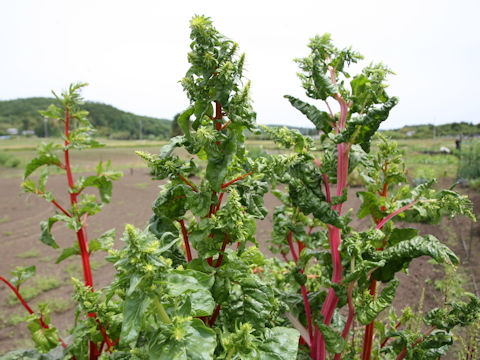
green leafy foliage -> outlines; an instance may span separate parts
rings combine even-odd
[[[307,97],[318,101],[315,106],[292,96],[285,97],[323,133],[318,142],[294,129],[263,127],[263,131],[287,152],[249,157],[245,147],[245,131],[255,131],[255,116],[249,96],[250,83],[243,79],[244,55],[237,55],[239,45],[220,34],[207,16],[195,16],[191,21],[190,67],[181,82],[191,104],[178,117],[178,125],[184,135],[175,136],[156,154],[136,152],[147,163],[155,180],[167,179],[152,206],[153,215],[144,231],[127,224],[122,238],[123,248],[114,247],[115,229],[87,241],[86,221],[112,199],[112,183],[122,175],[111,170],[110,163],[99,163],[96,175],[72,178],[68,151],[98,147],[87,111],[81,109],[80,89],[86,84],[73,84],[57,98],[62,107],[52,106],[42,114],[65,124],[64,144],[43,144],[37,157],[27,165],[22,190],[39,195],[57,207],[58,212],[42,223],[40,241],[56,249],[60,248],[51,234],[52,225],[61,221],[77,235],[77,241],[62,249],[56,263],[80,254],[84,268],[84,281],[73,279],[76,308],[72,340],[65,346],[64,357],[77,360],[98,359],[256,359],[288,360],[297,359],[356,358],[355,330],[350,327],[355,320],[366,326],[362,359],[374,357],[390,359],[435,359],[446,354],[453,341],[452,330],[457,326],[469,326],[480,317],[480,300],[471,295],[470,302],[452,301],[424,316],[419,305],[417,325],[412,327],[413,312],[407,308],[399,318],[391,307],[400,281],[395,278],[397,271],[407,271],[412,260],[425,254],[439,263],[458,265],[456,254],[430,234],[420,236],[414,227],[402,228],[394,220],[437,223],[442,217],[461,215],[473,218],[471,201],[452,190],[436,190],[434,180],[412,187],[408,182],[401,153],[395,142],[375,134],[399,100],[386,94],[386,77],[393,72],[382,64],[371,64],[352,77],[347,67],[363,58],[350,48],[337,49],[328,34],[310,39],[310,55],[296,60],[300,68],[299,77]],[[268,215],[263,199],[269,187],[282,204],[274,209],[271,249],[284,259],[266,259],[257,246],[255,221]],[[48,309],[43,307],[29,318],[29,328],[38,350],[46,353],[59,344],[59,332],[49,324]],[[94,289],[89,260],[91,254],[104,250],[117,271],[113,282],[103,290]],[[354,230],[350,210],[344,208],[349,195],[348,177],[354,170],[361,175],[366,187],[356,194],[362,202],[356,212],[358,218],[371,217],[373,226]],[[71,207],[62,208],[45,186],[52,165],[66,171]],[[35,267],[16,268],[11,284],[17,288],[34,273]],[[206,164],[205,172],[191,178],[201,160]],[[430,329],[424,334],[420,332],[421,318]],[[384,322],[380,314],[390,307],[389,316]],[[336,102],[339,113],[332,113],[331,102]],[[37,181],[29,178],[42,168]],[[180,157],[177,148],[190,154]],[[376,281],[386,283],[379,290]],[[63,152],[63,161],[55,152]],[[381,346],[373,346],[381,338]]]
[[[15,288],[19,289],[21,284],[25,281],[34,276],[36,272],[36,268],[35,265],[33,265],[28,267],[24,266],[16,267],[14,271],[10,271],[11,275],[14,276],[10,281],[10,282]]]
[[[364,325],[368,324],[375,320],[380,313],[391,306],[399,283],[398,279],[394,279],[383,289],[380,295],[376,298],[372,299],[370,294],[367,294],[366,297],[361,305],[356,307],[357,315],[358,320]]]
[[[431,257],[440,263],[454,264],[458,264],[459,261],[455,254],[445,245],[439,242],[436,238],[431,235],[427,235],[423,237],[417,236],[411,239],[403,241],[381,252],[373,253],[372,259],[377,260],[385,260],[385,266],[381,267],[374,271],[372,275],[374,278],[383,282],[388,282],[393,278],[395,273],[407,267],[412,259],[422,256],[427,255]]]
[[[59,334],[57,329],[50,326],[50,320],[49,313],[47,305],[39,305],[40,314],[35,313],[30,315],[27,319],[28,324],[28,328],[31,334],[31,336],[37,350],[38,350],[42,353],[46,353],[56,347],[59,343]]]

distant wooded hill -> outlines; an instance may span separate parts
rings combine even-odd
[[[82,107],[90,113],[90,120],[100,136],[116,139],[140,139],[140,134],[144,138],[168,139],[171,134],[176,135],[171,120],[141,116],[120,110],[110,105],[94,102],[86,102]],[[13,128],[18,129],[19,133],[30,130],[34,131],[35,136],[44,137],[44,120],[39,111],[47,109],[49,105],[57,101],[53,98],[36,97],[12,100],[0,101],[0,135],[7,135],[7,130]],[[471,123],[462,122],[439,125],[426,125],[406,126],[399,129],[382,131],[382,133],[394,139],[413,138],[419,139],[424,138],[430,138],[434,136],[480,136],[480,124],[475,125]],[[48,119],[47,128],[48,136],[59,136],[61,132],[61,124],[56,124]],[[302,128],[287,126],[292,129],[298,129],[303,135],[314,135],[318,132],[312,128]],[[262,138],[262,136],[256,136],[252,134],[246,134],[252,138]]]
[[[392,138],[397,139],[413,138],[416,139],[439,137],[445,136],[456,137],[462,136],[463,137],[480,136],[480,124],[473,125],[475,124],[464,122],[459,123],[452,123],[440,125],[425,125],[405,126],[399,129],[382,131],[383,134]]]
[[[120,110],[112,106],[95,102],[87,102],[81,107],[89,112],[89,116],[92,123],[99,135],[115,139],[139,139],[141,133],[143,138],[159,138],[164,139],[169,137],[171,125],[171,120],[141,116]],[[19,133],[23,131],[33,130],[36,136],[42,137],[45,135],[44,130],[44,120],[39,111],[47,109],[49,105],[57,101],[52,98],[37,97],[3,101],[0,101],[0,135],[6,135],[8,129],[14,128],[18,129]],[[49,136],[55,136],[60,135],[61,129],[61,124],[54,124],[50,118],[47,122],[47,131]]]

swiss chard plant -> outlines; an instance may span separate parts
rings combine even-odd
[[[299,77],[307,95],[316,105],[288,95],[284,97],[314,124],[321,134],[319,143],[314,143],[296,131],[264,128],[273,140],[293,151],[295,155],[289,157],[287,166],[271,174],[271,181],[286,184],[286,193],[277,190],[273,193],[281,200],[282,206],[275,208],[271,250],[281,253],[287,264],[272,263],[270,272],[291,274],[283,279],[283,297],[289,304],[292,312],[305,327],[301,350],[305,357],[317,360],[346,358],[367,360],[372,358],[393,359],[435,359],[446,353],[452,342],[452,327],[470,325],[480,314],[479,300],[473,296],[468,303],[445,303],[445,308],[432,310],[425,317],[423,322],[431,328],[424,334],[400,329],[406,317],[389,331],[376,319],[382,311],[391,307],[399,282],[394,274],[407,270],[412,259],[425,255],[432,257],[439,263],[458,264],[458,259],[451,250],[431,235],[419,235],[417,229],[403,226],[403,223],[437,223],[444,216],[464,215],[474,219],[471,201],[452,190],[436,190],[434,180],[415,187],[409,184],[401,154],[394,143],[380,136],[378,142],[373,142],[376,131],[399,100],[386,93],[386,76],[392,72],[381,63],[368,65],[359,74],[351,76],[347,66],[363,58],[360,54],[349,49],[338,50],[327,35],[313,37],[309,43],[310,55],[296,60],[300,68]],[[372,226],[367,229],[352,229],[352,211],[345,212],[344,203],[353,193],[348,188],[348,176],[356,167],[360,171],[366,188],[356,193],[363,203],[354,212],[358,218],[370,217]],[[354,343],[349,344],[354,319],[365,326],[363,344],[359,352]],[[376,328],[384,330],[377,339],[374,347],[374,332]],[[383,284],[381,292],[377,292],[379,283]]]
[[[75,181],[70,160],[70,152],[104,146],[92,137],[94,131],[88,119],[88,113],[80,108],[82,101],[79,90],[87,84],[73,84],[59,96],[54,93],[59,105],[51,105],[42,115],[64,124],[63,142],[42,143],[38,148],[36,157],[26,165],[22,186],[23,192],[37,195],[55,206],[55,214],[40,223],[41,233],[39,240],[44,244],[60,251],[60,247],[52,234],[52,228],[57,222],[64,223],[74,234],[68,247],[63,248],[57,259],[56,264],[74,255],[80,256],[83,272],[83,285],[93,290],[94,285],[90,260],[91,255],[98,251],[108,251],[113,244],[115,237],[114,228],[94,239],[88,239],[87,219],[100,211],[105,203],[109,203],[112,195],[112,182],[122,177],[122,172],[111,171],[109,163],[104,164],[100,162],[97,167],[97,174],[85,177],[80,175]],[[38,311],[34,311],[27,303],[22,296],[21,284],[36,274],[35,266],[18,267],[12,273],[13,277],[10,281],[0,276],[1,280],[10,288],[30,315],[27,320],[29,329],[36,348],[42,352],[47,352],[60,344],[67,349],[67,345],[60,337],[58,331],[50,322],[48,305],[40,305]],[[108,339],[105,330],[106,323],[100,322],[95,312],[90,312],[87,316],[91,319],[92,329],[101,333],[102,341],[96,341],[92,338],[85,338],[90,354],[100,354],[99,344]],[[50,174],[60,172],[66,175],[67,195],[63,201],[56,197],[48,188],[47,180]],[[98,189],[98,196],[88,191],[93,188]],[[36,178],[31,177],[38,174]]]
[[[447,352],[453,341],[452,328],[471,324],[480,316],[480,301],[471,295],[466,302],[450,302],[421,316],[425,326],[411,326],[414,316],[410,309],[397,316],[391,305],[399,283],[395,273],[406,270],[413,259],[426,255],[441,263],[456,265],[459,258],[438,239],[403,224],[421,222],[436,223],[444,216],[464,215],[473,218],[470,200],[452,190],[438,190],[434,181],[415,186],[409,184],[401,154],[394,143],[375,134],[399,100],[386,93],[386,76],[392,72],[382,64],[370,64],[353,77],[346,71],[363,57],[351,49],[338,50],[327,35],[314,37],[309,44],[311,54],[296,60],[300,67],[299,77],[311,103],[286,95],[286,99],[309,119],[321,133],[319,142],[296,131],[263,127],[263,131],[287,150],[284,154],[249,157],[245,147],[245,130],[257,131],[249,93],[250,83],[243,78],[245,56],[238,54],[238,45],[220,34],[206,16],[195,16],[191,21],[190,67],[181,83],[191,104],[177,119],[184,135],[174,137],[156,154],[137,152],[147,163],[154,178],[164,181],[147,228],[141,230],[127,224],[122,240],[125,246],[114,250],[112,230],[95,239],[87,240],[87,217],[95,214],[111,198],[112,182],[121,176],[100,163],[96,175],[73,179],[69,158],[70,149],[97,147],[85,112],[79,110],[81,85],[73,85],[59,98],[62,108],[52,107],[44,114],[66,123],[64,144],[42,144],[37,157],[27,166],[23,190],[40,195],[58,208],[57,213],[41,224],[41,242],[58,249],[50,229],[58,221],[64,222],[75,232],[75,241],[61,252],[57,262],[80,254],[84,272],[84,280],[73,279],[77,311],[70,339],[60,339],[58,331],[50,323],[46,306],[33,311],[21,297],[20,285],[35,273],[33,268],[17,268],[11,281],[1,278],[14,292],[30,314],[29,327],[38,350],[45,353],[60,344],[64,347],[62,359],[196,359],[254,360],[331,359],[436,359]],[[270,246],[279,258],[266,258],[258,248],[255,224],[268,214],[262,197],[270,190],[283,204],[274,210]],[[113,282],[103,290],[94,287],[89,260],[92,252],[105,249],[116,270]],[[47,174],[54,167],[66,172],[70,207],[62,206],[46,188]],[[356,168],[366,185],[356,193],[362,205],[354,211],[345,209],[347,197],[356,195],[348,187],[348,177]],[[371,218],[370,228],[353,228],[352,217]],[[361,345],[356,340],[354,322],[363,325]],[[99,197],[84,191],[87,187],[98,187]],[[205,168],[199,177],[189,178],[200,166]],[[386,323],[380,317],[384,310],[391,309]],[[36,182],[29,175],[43,168]],[[188,156],[179,157],[177,149],[184,149]],[[64,152],[62,160],[54,151]]]

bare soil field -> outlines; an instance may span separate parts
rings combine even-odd
[[[71,257],[58,266],[53,263],[60,253],[44,245],[37,239],[40,232],[39,222],[46,219],[55,212],[53,206],[41,199],[20,195],[20,177],[0,177],[0,274],[8,278],[9,271],[20,265],[36,265],[39,281],[31,280],[23,286],[32,286],[39,293],[29,302],[34,305],[39,302],[49,302],[52,312],[52,323],[60,329],[67,329],[72,326],[74,317],[74,307],[71,297],[73,290],[71,284],[71,277],[82,278],[81,264],[79,257]],[[114,184],[112,203],[106,206],[103,211],[88,220],[89,226],[89,238],[93,238],[112,227],[117,229],[116,248],[123,246],[120,240],[125,224],[129,223],[141,228],[145,227],[152,213],[151,205],[157,196],[161,182],[151,180],[146,169],[137,167],[132,170],[127,170],[123,179]],[[398,310],[409,304],[415,308],[419,302],[424,287],[426,295],[423,309],[428,310],[438,305],[439,295],[427,279],[435,280],[442,277],[442,272],[429,263],[427,258],[421,258],[414,261],[410,268],[410,275],[398,274],[401,282],[394,305]],[[18,302],[11,301],[10,289],[0,285],[0,354],[18,348],[32,347],[28,331],[24,323],[19,322],[25,312]],[[461,234],[468,243],[471,228],[470,221],[466,219],[458,219],[458,225],[453,221],[446,220],[438,226],[420,225],[420,234],[433,234],[451,247],[461,259],[465,259],[465,252],[459,238]],[[98,254],[93,259],[95,287],[100,288],[112,280],[114,272],[112,265],[108,263]],[[272,225],[271,213],[265,220],[257,224],[257,238],[263,251],[271,257],[264,240],[270,236]],[[476,231],[470,262],[475,277],[480,281],[480,248],[478,230]],[[76,240],[71,231],[60,225],[55,225],[53,233],[61,247],[73,244]],[[59,175],[50,177],[49,184],[59,199],[63,199],[66,188],[65,178]],[[474,292],[468,264],[463,261],[460,268],[465,274],[465,288]],[[354,193],[359,189],[351,189],[346,208],[358,209],[359,201]],[[480,193],[469,192],[477,214],[480,209]],[[278,200],[268,193],[264,201],[270,210],[279,204]],[[363,228],[370,226],[369,219],[353,220]],[[451,182],[444,181],[442,185],[449,186]]]

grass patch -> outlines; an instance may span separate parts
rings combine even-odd
[[[6,223],[6,222],[10,221],[10,219],[8,215],[6,215],[0,218],[0,224]]]
[[[0,313],[0,323],[1,327],[13,326],[17,325],[25,320],[26,314],[23,310],[22,312],[13,312],[3,313],[5,312]]]
[[[53,301],[48,301],[48,307],[52,312],[61,313],[65,312],[71,309],[75,306],[74,302],[70,299],[57,299]]]
[[[3,234],[4,236],[9,237],[7,236],[12,236],[13,235],[12,231],[4,231]]]
[[[404,157],[408,171],[408,175],[415,180],[416,184],[423,181],[427,181],[433,178],[439,179],[445,177],[452,178],[456,178],[458,166],[458,158],[454,155],[442,154],[434,155],[414,153],[409,153]]]
[[[148,182],[144,182],[146,183],[138,183],[134,184],[134,188],[135,187],[139,189],[145,189],[152,185],[152,183]]]
[[[34,279],[35,285],[26,286],[20,289],[20,293],[26,302],[38,296],[42,293],[61,286],[61,282],[56,278],[52,276],[39,276]],[[10,293],[7,298],[8,305],[14,305],[20,303],[14,293]]]
[[[65,271],[69,276],[69,280],[73,277],[79,277],[79,274],[80,276],[82,272],[82,268],[78,263],[74,262],[76,263],[71,263],[66,266]]]
[[[37,249],[34,248],[18,254],[17,253],[16,257],[24,259],[33,258],[35,258],[39,256],[40,255],[40,251]]]
[[[53,261],[54,258],[51,256],[46,256],[48,257],[43,257],[38,260],[41,262],[49,262]]]
[[[15,168],[19,167],[21,163],[20,159],[19,159],[13,155],[13,154],[2,151],[0,151],[0,166],[11,168]]]
[[[104,267],[109,264],[105,261],[98,261],[94,259],[93,258],[90,262],[91,269],[94,271],[95,271]]]

